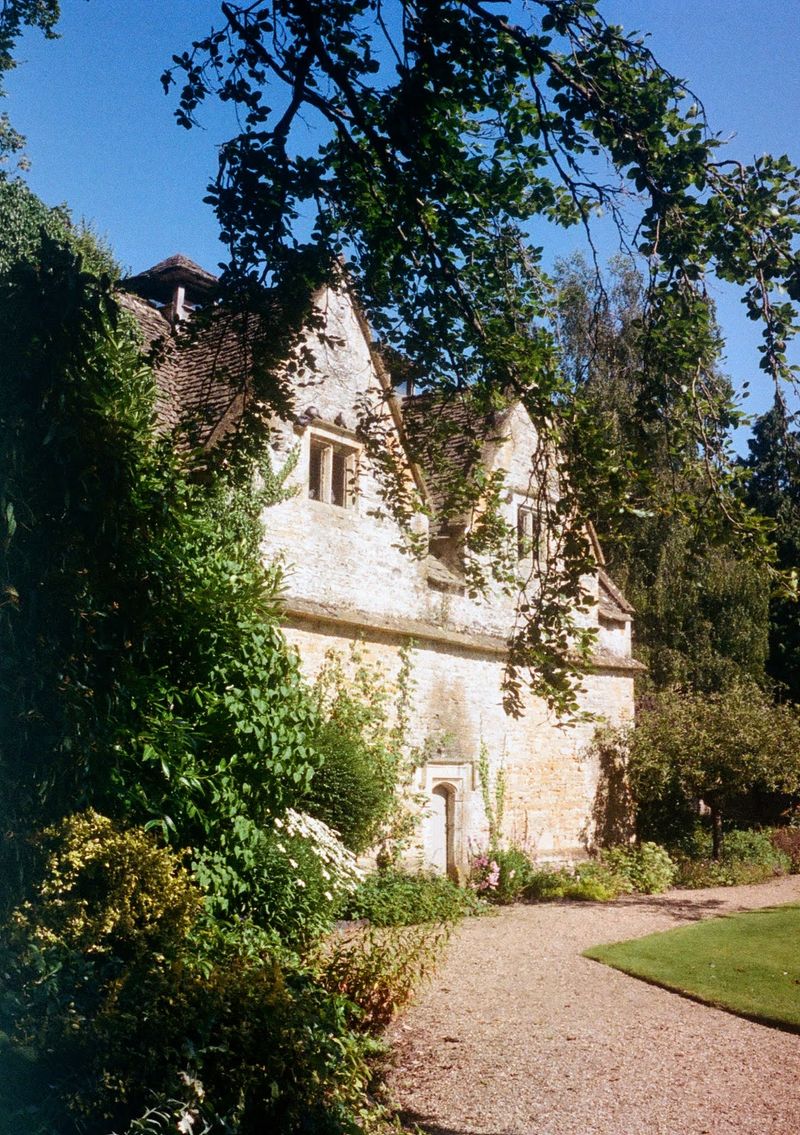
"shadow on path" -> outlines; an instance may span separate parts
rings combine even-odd
[[[414,1111],[404,1110],[396,1113],[396,1117],[400,1120],[404,1128],[418,1131],[422,1135],[476,1135],[476,1130],[462,1127],[457,1128],[447,1127],[429,1121],[428,1117]],[[481,1131],[480,1135],[507,1135],[507,1132],[489,1132]],[[529,1135],[536,1135],[533,1131]]]
[[[645,895],[627,896],[617,901],[621,906],[632,907],[643,911],[664,914],[682,921],[698,921],[720,913],[728,912],[733,913],[734,908],[728,903],[719,899],[701,899],[684,897],[679,893],[672,892],[664,895]]]

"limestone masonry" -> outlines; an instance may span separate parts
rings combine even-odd
[[[515,720],[503,711],[501,686],[507,642],[514,626],[518,597],[495,588],[489,596],[470,598],[459,570],[457,554],[436,525],[435,475],[407,460],[408,485],[428,514],[415,516],[416,534],[429,554],[412,554],[400,525],[391,518],[358,427],[359,407],[369,403],[385,414],[387,437],[402,452],[403,430],[424,407],[424,400],[394,393],[364,321],[345,286],[316,297],[323,328],[307,334],[310,361],[295,378],[295,418],[274,423],[272,464],[277,469],[292,456],[297,460],[287,482],[294,495],[264,511],[263,557],[280,558],[285,567],[285,634],[298,649],[304,669],[312,677],[331,648],[346,653],[354,641],[391,676],[399,672],[399,649],[412,642],[414,689],[411,741],[427,753],[415,784],[424,802],[414,860],[454,874],[464,867],[470,849],[485,846],[488,834],[477,771],[480,748],[485,747],[494,776],[502,765],[506,780],[505,834],[545,859],[570,860],[584,854],[592,841],[599,768],[588,750],[597,722],[561,725],[538,699],[528,696],[524,717]],[[183,257],[174,257],[126,282],[125,304],[136,314],[148,345],[161,344],[157,369],[161,418],[171,426],[202,403],[209,443],[236,411],[235,363],[205,342],[181,351],[175,345],[175,329],[207,292],[214,279]],[[602,570],[598,548],[598,568],[584,583],[593,601],[583,620],[599,630],[593,667],[582,683],[581,707],[614,726],[633,717],[633,679],[640,666],[631,657],[631,608]],[[521,404],[498,415],[479,455],[487,470],[504,472],[503,515],[513,530],[523,533],[534,503],[530,501],[531,457],[537,442],[535,427]],[[534,549],[520,542],[520,581],[524,581]]]

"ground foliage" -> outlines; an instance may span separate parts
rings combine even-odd
[[[350,1016],[354,1026],[367,1033],[379,1033],[411,999],[420,982],[433,973],[452,931],[455,919],[444,921],[359,928],[325,940],[320,955],[323,986],[333,994],[346,998],[356,1009]]]
[[[578,862],[572,867],[556,867],[539,863],[535,855],[522,847],[513,845],[474,855],[471,860],[470,888],[491,904],[505,905],[519,901],[556,901],[565,899],[583,901],[611,901],[623,894],[638,893],[660,893],[672,885],[678,870],[665,848],[651,841],[635,845],[625,843],[602,850],[592,858]]]
[[[349,898],[342,912],[349,919],[366,919],[374,926],[399,926],[441,922],[457,922],[466,915],[479,914],[485,907],[470,889],[459,886],[445,876],[404,871],[398,868],[387,868],[367,876]]]
[[[643,420],[663,429],[669,447],[692,451],[711,487],[704,525],[737,524],[743,545],[760,546],[764,533],[741,509],[718,500],[730,464],[717,432],[718,395],[704,380],[717,337],[704,286],[709,272],[741,286],[748,317],[763,322],[763,370],[777,379],[789,378],[784,346],[796,327],[798,175],[788,158],[763,156],[747,166],[726,158],[697,98],[658,64],[645,41],[606,23],[591,0],[537,0],[517,15],[474,0],[333,0],[272,0],[261,3],[224,3],[218,28],[175,56],[163,84],[178,84],[178,121],[189,128],[201,113],[203,101],[216,95],[238,108],[242,129],[221,148],[220,168],[209,191],[230,255],[222,286],[231,300],[256,303],[287,344],[302,323],[299,313],[313,285],[332,278],[342,257],[352,286],[382,340],[401,354],[429,388],[447,397],[464,390],[487,412],[522,398],[541,432],[531,480],[558,476],[558,501],[541,492],[547,528],[569,532],[534,601],[524,607],[512,646],[506,690],[508,707],[519,710],[523,675],[560,710],[575,707],[569,641],[586,655],[592,640],[575,632],[574,612],[591,552],[575,520],[603,508],[626,507],[626,482],[649,453],[610,446],[575,386],[559,368],[551,332],[553,307],[540,259],[548,225],[576,226],[588,233],[599,209],[616,220],[623,243],[645,255],[648,275],[643,310],[645,371],[638,408]],[[581,434],[580,458],[565,469],[556,454],[567,429]],[[308,124],[320,139],[309,144]]]
[[[0,936],[2,1023],[18,1047],[6,1053],[12,1062],[21,1045],[36,1061],[28,1093],[12,1080],[0,1083],[5,1122],[17,1122],[33,1135],[107,1135],[111,1132],[203,1130],[253,1135],[265,1131],[355,1132],[369,1076],[365,1045],[352,1023],[361,1017],[355,1004],[327,986],[321,967],[307,965],[245,921],[233,925],[209,918],[204,896],[179,856],[139,829],[123,829],[91,810],[71,817],[42,836],[45,860],[39,883],[14,913]],[[392,965],[401,967],[402,953],[395,949]],[[156,1126],[163,1114],[172,1120],[171,1126]],[[414,969],[404,976],[404,991]]]
[[[735,829],[726,831],[722,856],[714,859],[712,833],[698,824],[688,839],[683,840],[674,855],[678,866],[677,886],[694,889],[715,886],[733,886],[763,882],[793,870],[792,857],[781,848],[781,843],[791,845],[791,829],[785,828],[771,830]]]

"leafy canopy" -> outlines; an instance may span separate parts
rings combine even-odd
[[[718,523],[709,525],[707,517],[712,489],[698,471],[694,447],[671,436],[640,407],[649,396],[646,382],[644,304],[645,282],[630,262],[618,256],[600,279],[581,255],[557,264],[558,334],[562,363],[607,436],[615,439],[628,459],[608,468],[607,475],[627,493],[628,509],[622,516],[607,515],[601,484],[593,514],[609,570],[635,608],[637,658],[648,666],[647,683],[659,688],[677,684],[712,693],[745,678],[764,683],[768,639],[770,577],[767,565],[755,563],[747,548],[742,549],[735,526],[726,522],[726,512],[737,508],[735,478],[721,495]],[[700,376],[715,405],[715,428],[721,447],[729,444],[730,428],[743,420],[733,403],[730,382],[719,370],[718,351],[712,353]],[[750,493],[747,500],[757,515],[770,516]]]
[[[773,704],[768,695],[752,684],[743,683],[716,694],[707,695],[678,689],[663,691],[640,706],[636,727],[630,733],[629,773],[632,792],[640,812],[652,813],[665,806],[676,813],[702,798],[712,811],[712,817],[723,817],[737,800],[755,791],[795,794],[800,790],[800,718],[794,706]]]
[[[573,707],[569,645],[592,649],[573,616],[592,557],[577,523],[603,492],[608,516],[627,507],[624,478],[610,474],[630,458],[626,438],[605,438],[574,382],[559,367],[553,341],[551,290],[542,268],[542,245],[550,225],[578,227],[592,240],[592,222],[601,211],[616,222],[624,248],[646,257],[640,414],[694,461],[711,486],[708,510],[738,527],[743,547],[764,545],[763,529],[724,495],[731,462],[720,434],[718,389],[704,380],[718,340],[705,289],[709,273],[741,286],[747,315],[763,324],[762,368],[777,381],[791,377],[784,349],[797,324],[792,300],[800,298],[796,237],[800,224],[798,171],[787,158],[764,156],[747,165],[726,159],[698,101],[683,83],[660,66],[643,39],[608,24],[590,0],[535,0],[523,9],[500,10],[479,0],[269,0],[222,4],[220,26],[175,57],[164,86],[179,82],[177,119],[190,128],[205,99],[216,96],[237,106],[242,129],[221,148],[219,170],[208,191],[230,253],[223,284],[229,299],[260,307],[287,355],[303,321],[299,314],[315,285],[334,276],[340,258],[380,338],[406,358],[425,385],[447,396],[464,389],[486,411],[521,398],[541,431],[540,451],[532,456],[531,481],[543,485],[557,468],[558,501],[540,492],[545,525],[574,531],[520,610],[506,690],[509,708],[520,707],[520,672],[529,667],[534,687],[560,709]],[[484,540],[477,552],[490,575],[508,533],[496,526],[496,556]],[[556,456],[567,428],[582,439],[567,467]],[[463,511],[463,487],[453,482],[450,512]]]

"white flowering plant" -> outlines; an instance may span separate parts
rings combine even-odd
[[[283,816],[275,819],[271,830],[265,836],[261,864],[264,874],[263,915],[269,928],[276,930],[287,944],[303,947],[327,931],[343,904],[344,899],[357,887],[363,876],[353,854],[343,845],[336,832],[322,821],[290,808]]]
[[[233,888],[236,914],[293,949],[302,949],[329,930],[346,898],[359,884],[363,876],[354,856],[339,839],[337,832],[320,820],[299,811],[289,809],[263,827],[257,827],[240,818],[235,836],[237,847],[242,850],[232,871],[224,849],[220,855],[205,855],[194,863],[195,875],[205,889],[212,913],[226,917],[232,912],[226,905]]]
[[[321,866],[321,874],[330,884],[329,889],[340,894],[351,893],[364,878],[365,873],[358,865],[355,855],[343,844],[337,832],[323,821],[308,814],[288,809],[284,818],[276,818],[274,825],[279,832],[284,827],[288,837],[302,838],[311,846]]]

